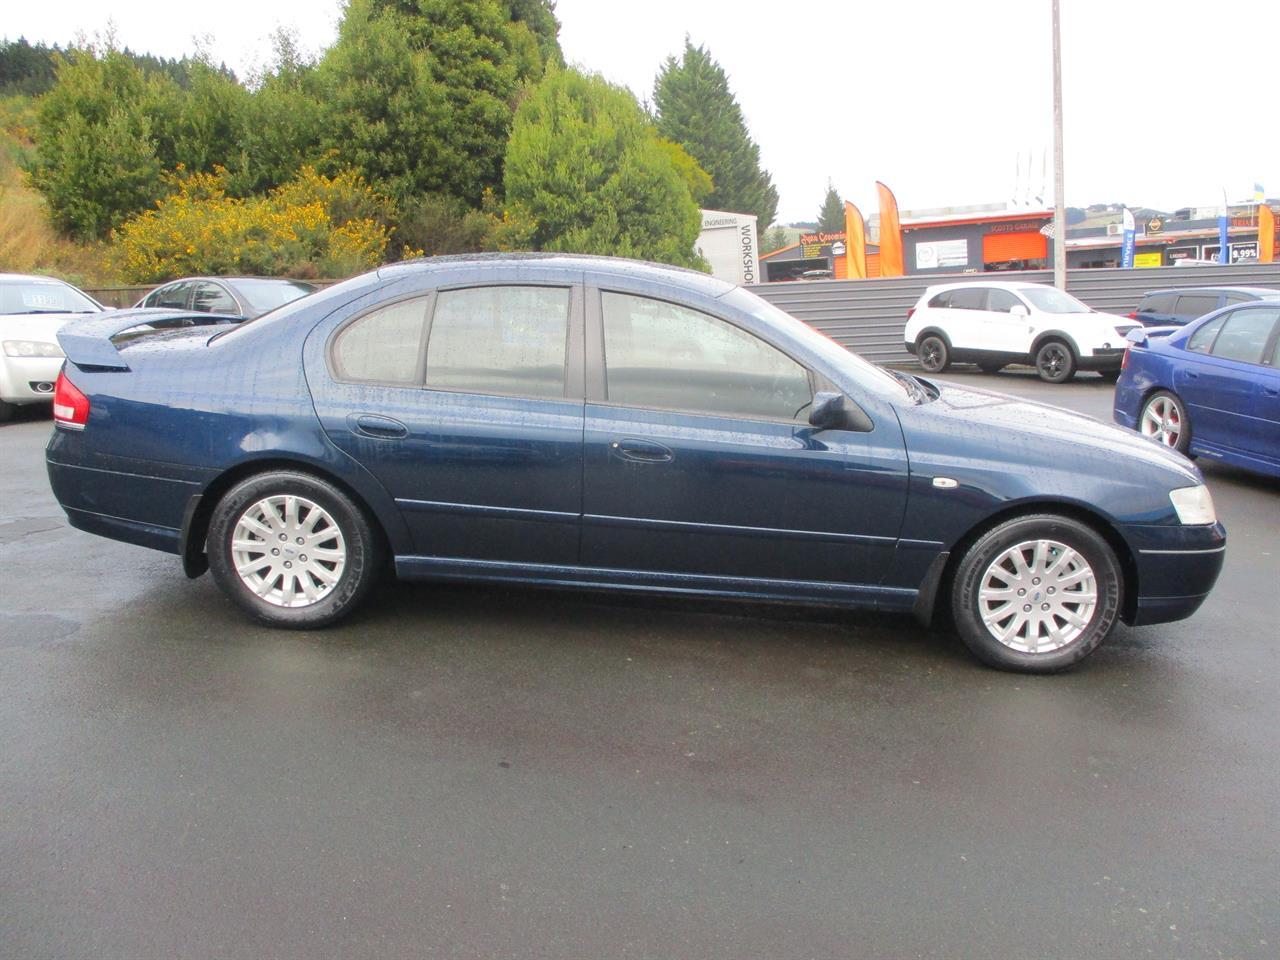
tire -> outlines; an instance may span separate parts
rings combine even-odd
[[[1146,398],[1139,413],[1137,427],[1140,433],[1178,452],[1186,454],[1192,435],[1192,426],[1184,404],[1177,395],[1169,391],[1158,390]]]
[[[16,405],[0,399],[0,422],[6,422],[10,420],[16,410]]]
[[[994,374],[998,373],[1004,368],[1005,364],[1003,363],[987,361],[977,363],[977,365],[984,374]]]
[[[1035,356],[1035,367],[1040,378],[1046,382],[1058,384],[1069,382],[1075,374],[1077,363],[1075,356],[1070,346],[1061,340],[1046,340],[1038,349]]]
[[[1119,562],[1108,543],[1094,529],[1078,521],[1051,513],[1014,518],[985,533],[964,553],[956,569],[952,587],[952,614],[961,639],[976,657],[992,667],[1027,673],[1053,673],[1070,667],[1091,653],[1111,632],[1122,608],[1123,584]],[[1065,599],[1079,593],[1081,600]],[[1021,568],[1013,557],[1022,557]]]
[[[377,579],[382,551],[379,540],[361,509],[342,491],[317,477],[293,471],[275,471],[246,478],[225,494],[213,511],[208,532],[208,555],[212,573],[222,591],[256,621],[278,627],[312,629],[330,625],[355,609]],[[262,543],[261,549],[244,545]],[[310,547],[317,553],[303,553]]]
[[[926,372],[933,373],[941,373],[946,371],[950,365],[950,354],[948,344],[939,334],[929,334],[921,339],[917,345],[916,352],[921,365]]]
[[[1110,383],[1116,383],[1120,376],[1121,371],[1117,369],[1115,370],[1108,370],[1098,371],[1100,377],[1104,380]]]

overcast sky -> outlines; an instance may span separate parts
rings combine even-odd
[[[562,46],[568,59],[648,97],[660,62],[682,48],[685,35],[706,46],[725,68],[780,193],[780,220],[815,219],[828,178],[869,215],[875,211],[874,180],[890,184],[904,209],[1005,201],[1015,197],[1020,155],[1022,171],[1017,200],[1039,194],[1052,203],[1050,0],[859,0],[763,3],[752,0],[558,0]],[[1280,3],[1275,0],[1062,0],[1067,203],[1119,202],[1163,208],[1220,203],[1224,187],[1232,200],[1247,199],[1258,180],[1270,196],[1280,195],[1280,83],[1274,47],[1280,34]],[[304,47],[316,52],[332,42],[340,10],[339,0],[220,0],[215,8],[124,0],[48,0],[8,7],[0,27],[6,37],[59,42],[104,30],[110,17],[119,41],[136,50],[177,57],[201,44],[243,74],[266,60],[269,35],[279,24],[296,30]]]

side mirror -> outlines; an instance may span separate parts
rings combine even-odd
[[[1010,308],[1009,313],[1014,316],[1025,317],[1029,317],[1029,311],[1023,304],[1016,304]]]
[[[859,432],[871,432],[874,428],[872,421],[858,405],[848,400],[843,393],[832,391],[818,391],[814,397],[809,418],[809,424],[816,429],[838,429]]]
[[[830,428],[839,426],[843,423],[846,406],[844,395],[838,392],[826,391],[818,391],[814,397],[809,418],[810,425],[820,429]]]

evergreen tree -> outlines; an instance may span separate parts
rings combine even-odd
[[[431,192],[455,196],[477,206],[485,189],[501,183],[501,165],[511,125],[513,107],[522,83],[535,82],[543,74],[547,55],[558,55],[554,16],[546,2],[493,0],[350,0],[336,42],[320,64],[327,133],[324,145],[346,165],[355,165],[374,183],[401,200]]]
[[[694,47],[687,38],[682,59],[668,58],[656,78],[653,99],[657,114],[657,126],[661,135],[682,145],[713,180],[713,189],[705,202],[709,208],[757,215],[759,229],[764,230],[775,218],[778,196],[769,174],[761,169],[759,147],[750,137],[740,106],[730,89],[726,73],[704,47]]]
[[[818,215],[818,230],[824,232],[842,232],[845,227],[845,216],[843,202],[829,179],[826,195]]]
[[[54,225],[62,232],[83,239],[100,238],[132,214],[147,208],[161,193],[160,173],[173,157],[172,123],[178,88],[166,75],[146,76],[133,58],[116,49],[106,49],[100,55],[92,50],[77,50],[72,58],[57,57],[57,83],[39,102],[36,127],[36,153],[28,169],[33,186],[46,197]]]
[[[505,162],[507,208],[504,224],[524,227],[520,243],[539,249],[626,256],[688,266],[703,265],[694,248],[701,224],[700,212],[669,154],[659,144],[649,121],[630,91],[576,71],[552,69],[517,109]]]

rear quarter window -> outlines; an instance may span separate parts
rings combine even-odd
[[[1173,314],[1177,295],[1171,294],[1157,294],[1144,297],[1138,306],[1137,311],[1142,313]]]
[[[929,300],[927,306],[930,308],[947,308],[950,304],[951,291],[943,291]]]
[[[1222,328],[1225,318],[1220,317],[1198,328],[1187,341],[1186,346],[1187,351],[1204,354],[1208,354],[1218,333]]]

